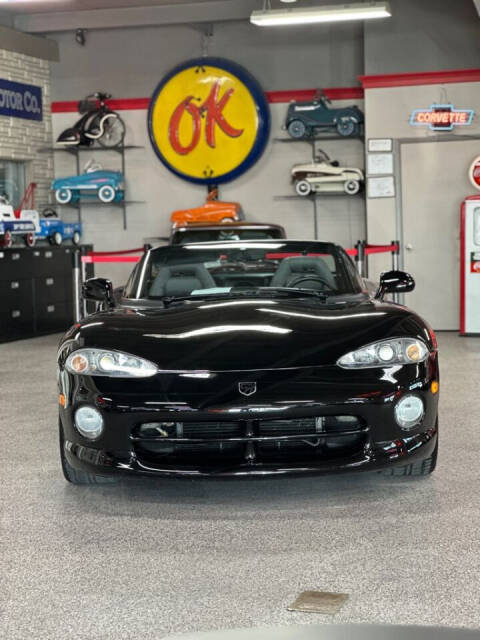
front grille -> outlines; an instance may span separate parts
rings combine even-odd
[[[363,420],[356,416],[339,415],[297,418],[226,421],[194,421],[145,423],[138,426],[131,435],[137,455],[150,461],[161,461],[165,463],[203,466],[280,461],[288,462],[325,459],[352,455],[362,450],[365,445],[368,429]]]

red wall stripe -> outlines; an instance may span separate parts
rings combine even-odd
[[[304,90],[281,91],[272,91],[266,92],[267,100],[271,103],[287,103],[293,100],[301,101],[313,99],[318,90],[316,89],[302,89]],[[148,109],[150,102],[150,98],[126,98],[124,99],[112,99],[107,102],[110,107],[114,110],[144,110]],[[323,90],[326,96],[332,100],[352,99],[356,98],[359,99],[363,98],[363,89],[359,87],[345,88],[330,88]],[[77,112],[77,105],[78,101],[58,101],[52,103],[52,113],[62,113]]]
[[[363,89],[422,85],[451,83],[468,82],[480,82],[480,68],[468,69],[411,73],[376,75],[369,75],[359,76]]]

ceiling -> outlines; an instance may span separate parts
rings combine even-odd
[[[109,9],[169,5],[196,4],[210,1],[208,0],[6,0],[0,0],[0,11],[16,14],[25,13],[42,13],[68,11],[81,11],[101,9]]]

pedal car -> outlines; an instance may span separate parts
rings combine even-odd
[[[89,162],[86,166],[84,174],[57,179],[52,182],[52,189],[54,190],[56,201],[61,204],[67,204],[77,202],[81,196],[85,198],[97,198],[104,203],[118,202],[124,200],[124,177],[121,172],[109,171],[101,169],[100,165]]]
[[[362,170],[358,168],[346,167],[341,167],[337,161],[331,161],[327,154],[321,150],[319,150],[316,162],[294,165],[291,171],[292,177],[297,194],[307,196],[313,192],[320,192],[329,193],[344,192],[349,195],[354,195],[358,193],[364,182],[364,174]]]
[[[35,227],[32,221],[26,220],[20,220],[15,217],[14,209],[5,198],[0,196],[0,247],[10,248],[17,236],[22,236],[27,247],[33,247],[35,243]]]
[[[326,129],[335,129],[339,135],[346,137],[359,135],[361,126],[365,120],[362,112],[356,105],[342,108],[330,108],[331,101],[326,98],[323,94],[319,94],[313,101],[303,102],[292,102],[288,108],[285,126],[290,136],[295,139],[309,138],[314,137],[319,130]]]
[[[82,230],[82,224],[78,222],[74,223],[70,222],[65,222],[58,218],[53,210],[48,210],[44,212],[44,216],[42,218],[37,210],[23,210],[20,214],[20,219],[32,221],[35,227],[35,234],[37,239],[47,239],[53,245],[61,245],[64,240],[71,240],[74,245],[79,245],[81,240]]]
[[[218,189],[213,189],[207,196],[205,204],[199,207],[183,210],[174,211],[171,215],[171,221],[174,226],[195,222],[214,223],[228,223],[244,219],[243,211],[240,204],[235,202],[225,202],[217,200],[218,194]]]

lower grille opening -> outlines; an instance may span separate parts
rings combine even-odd
[[[325,460],[354,455],[362,451],[366,443],[368,429],[364,421],[356,416],[340,415],[299,418],[226,421],[197,421],[145,423],[138,426],[132,435],[137,456],[146,461],[173,465],[218,466],[276,462],[290,463]]]

